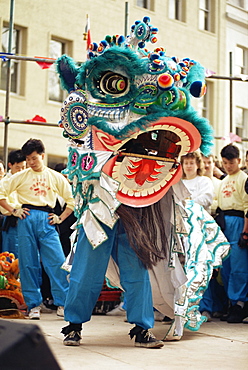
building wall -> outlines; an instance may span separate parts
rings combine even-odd
[[[246,82],[236,81],[232,83],[233,87],[232,117],[233,119],[233,130],[235,133],[235,126],[236,120],[235,111],[236,107],[240,107],[246,111],[245,123],[243,133],[243,138],[247,140],[248,138],[248,65],[248,4],[247,0],[244,2],[245,10],[235,5],[236,1],[228,1],[226,9],[227,31],[226,38],[227,36],[226,63],[226,68],[225,73],[227,76],[230,72],[230,56],[231,54],[232,72],[233,76],[238,76],[235,72],[236,46],[240,46],[246,49],[246,76],[242,76],[246,78]],[[243,159],[245,156],[245,152],[248,148],[248,142],[244,141],[241,145],[239,144]],[[225,90],[225,99],[227,102],[230,98],[230,90],[229,88]],[[226,131],[227,133],[227,126]]]
[[[86,21],[86,13],[90,16],[92,40],[98,42],[108,34],[124,34],[125,26],[125,0],[89,0],[77,1],[45,0],[20,0],[15,2],[14,15],[14,24],[26,29],[25,52],[27,56],[49,57],[49,41],[52,36],[71,41],[71,49],[69,54],[77,61],[84,61],[86,57],[86,42],[82,40]],[[200,31],[198,25],[198,1],[185,0],[185,22],[169,19],[168,13],[169,5],[169,0],[153,0],[154,12],[137,6],[135,0],[129,0],[128,5],[128,31],[135,20],[140,19],[147,15],[151,17],[151,23],[159,28],[158,41],[155,46],[149,45],[150,50],[158,46],[164,46],[169,56],[175,55],[180,58],[189,57],[198,61],[207,68],[221,75],[227,73],[226,46],[226,0],[212,0],[213,12],[212,24],[214,32]],[[60,103],[48,101],[48,70],[43,70],[34,62],[22,62],[23,96],[11,94],[10,99],[9,118],[23,120],[30,119],[38,114],[46,118],[47,122],[56,123],[60,120]],[[8,133],[8,147],[13,148],[18,148],[30,137],[42,138],[49,154],[60,157],[67,157],[66,141],[62,136],[62,130],[56,127],[30,126],[19,124],[9,124]],[[223,83],[213,79],[209,80],[209,100],[210,104],[209,115],[210,122],[213,126],[217,136],[222,134],[226,120],[225,113],[227,102],[223,97],[225,87]],[[1,11],[0,16],[0,27],[9,20],[10,1],[0,0]],[[5,116],[5,92],[0,90],[0,115]],[[3,147],[4,125],[0,123],[1,147]],[[197,107],[197,102],[193,102],[194,106]]]

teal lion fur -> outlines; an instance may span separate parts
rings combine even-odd
[[[56,64],[56,68],[59,75],[62,89],[66,90],[69,92],[75,88],[76,78],[77,74],[78,76],[79,69],[72,58],[66,55],[62,55],[61,57],[57,59]]]
[[[116,46],[112,46],[103,53],[88,60],[79,67],[76,64],[73,59],[65,55],[61,56],[56,62],[58,75],[59,73],[62,88],[69,92],[77,88],[90,92],[91,96],[102,105],[121,104],[134,107],[135,102],[142,105],[143,100],[144,104],[143,112],[139,114],[137,119],[132,121],[126,126],[120,130],[116,129],[109,125],[105,118],[96,116],[90,117],[87,123],[89,125],[94,125],[103,131],[108,133],[120,139],[128,137],[131,132],[138,129],[145,130],[150,123],[164,117],[178,117],[192,123],[199,131],[202,139],[200,149],[203,154],[207,156],[211,153],[213,142],[213,129],[209,124],[207,119],[199,116],[190,103],[190,87],[194,86],[194,82],[197,82],[196,95],[204,84],[205,69],[200,64],[196,62],[190,67],[186,82],[179,88],[175,86],[171,88],[171,92],[174,88],[174,99],[179,99],[178,90],[182,89],[186,97],[186,102],[183,109],[177,109],[175,104],[162,104],[158,97],[162,97],[164,92],[155,85],[152,85],[156,91],[157,96],[149,95],[149,80],[147,83],[148,93],[145,93],[146,85],[139,86],[136,82],[137,77],[152,75],[160,75],[162,71],[154,71],[149,69],[149,58],[145,57],[141,58],[132,49]],[[129,87],[127,93],[117,96],[101,92],[97,85],[98,81],[107,70],[124,76],[128,79]],[[164,58],[168,61],[168,56]]]
[[[76,82],[79,87],[83,86],[86,84],[91,93],[94,98],[100,98],[103,102],[110,103],[117,103],[120,101],[131,101],[137,96],[139,92],[133,83],[136,76],[144,74],[146,71],[146,62],[141,60],[132,50],[126,49],[121,49],[115,46],[106,51],[105,53],[91,60],[86,62],[81,69],[77,76]],[[109,70],[118,72],[120,69],[126,73],[130,80],[130,90],[125,96],[125,98],[112,97],[111,95],[107,95],[104,97],[98,92],[94,85],[94,81],[98,79],[104,71]]]

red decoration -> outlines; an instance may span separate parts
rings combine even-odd
[[[51,61],[52,62],[36,61],[36,62],[42,69],[46,69],[50,68],[53,63],[54,63],[55,59],[53,58],[44,58],[35,56],[35,58],[46,59],[50,59]]]
[[[36,115],[31,119],[26,120],[26,122],[36,122],[34,121],[39,122],[47,122],[46,119],[38,115]]]

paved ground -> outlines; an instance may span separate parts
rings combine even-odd
[[[63,336],[60,332],[61,328],[67,324],[54,313],[50,314],[43,314],[40,321],[23,320],[17,319],[10,321],[28,324],[37,324],[41,329],[50,347],[62,370],[92,369],[96,370],[149,369],[178,369],[183,370],[187,369],[200,370],[244,370],[248,369],[248,324],[228,324],[215,319],[211,322],[203,324],[198,333],[186,330],[182,339],[174,342],[166,342],[162,349],[147,349],[134,347],[134,341],[129,339],[128,332],[132,326],[124,321],[124,317],[112,316],[92,316],[92,320],[84,325],[83,338],[82,344],[78,347],[67,347],[62,344]],[[159,340],[164,336],[168,326],[160,322],[156,322],[153,332]]]

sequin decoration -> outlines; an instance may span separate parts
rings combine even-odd
[[[70,94],[64,102],[61,111],[61,124],[68,136],[74,139],[77,138],[82,138],[86,135],[88,131],[88,127],[87,123],[88,117],[87,107],[85,103],[86,99],[85,100],[85,95],[82,90],[75,90]]]

